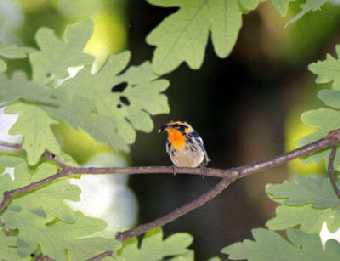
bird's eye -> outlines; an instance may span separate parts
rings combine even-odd
[[[179,125],[178,128],[178,130],[184,132],[186,128],[187,127],[183,125]]]

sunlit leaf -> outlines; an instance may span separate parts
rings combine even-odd
[[[27,257],[26,258],[18,256],[17,245],[17,238],[12,236],[6,236],[4,232],[1,229],[0,232],[0,255],[1,255],[0,259],[6,261],[16,260],[21,261],[28,261],[31,259]]]
[[[163,239],[163,232],[159,229],[153,229],[146,234],[143,239],[139,248],[137,239],[131,239],[125,242],[123,248],[119,251],[118,256],[111,260],[124,261],[122,260],[131,261],[156,261],[161,260],[165,257],[176,256],[182,256],[173,260],[180,261],[187,261],[191,260],[192,254],[188,248],[192,243],[192,238],[189,234],[181,233],[177,233],[172,235],[165,239]]]
[[[147,37],[148,44],[156,47],[153,58],[153,67],[156,72],[161,74],[170,72],[180,65],[182,62],[186,62],[191,69],[199,69],[203,63],[205,50],[210,32],[216,54],[220,57],[224,57],[228,56],[236,42],[239,30],[242,23],[242,14],[238,0],[198,0],[194,1],[190,0],[166,0],[149,0],[148,2],[154,5],[165,7],[179,7],[179,10],[164,19]]]
[[[337,57],[334,57],[329,54],[327,55],[325,60],[314,63],[311,63],[308,68],[311,71],[316,75],[317,75],[316,82],[320,84],[332,82],[332,88],[336,89],[340,89],[340,76],[339,72],[340,68],[340,61],[338,58],[340,54],[340,45],[337,45],[335,49],[336,49],[336,53]]]
[[[292,23],[294,23],[304,16],[306,14],[309,12],[312,12],[319,11],[323,5],[328,1],[326,0],[306,0],[301,6],[301,11],[292,18],[291,18],[287,24],[288,25]]]
[[[50,118],[48,114],[43,110],[36,106],[22,103],[17,103],[9,106],[6,110],[7,113],[16,113],[19,115],[17,120],[10,130],[11,134],[15,135],[19,134],[23,136],[23,149],[26,151],[29,164],[32,165],[37,164],[41,156],[45,151],[49,151],[55,154],[59,154],[61,150],[56,138],[53,133],[51,127],[53,125],[58,124],[58,122]]]
[[[270,220],[266,223],[267,227],[273,230],[283,230],[288,228],[292,228],[298,226],[303,232],[310,233],[319,234],[321,230],[323,223],[326,222],[331,232],[335,232],[340,226],[340,207],[333,209],[330,208],[326,209],[316,209],[309,205],[299,206],[290,206],[285,205],[279,206],[276,210],[276,216]]]
[[[269,194],[274,198],[281,199],[284,204],[293,206],[310,204],[316,208],[320,208],[324,209],[329,208],[340,207],[340,201],[335,194],[328,177],[316,176],[295,176],[292,180],[283,182],[282,184],[268,185],[266,191]]]
[[[316,261],[325,260],[330,261],[334,261],[338,260],[340,253],[340,246],[334,241],[328,241],[324,250],[323,248],[320,239],[318,235],[309,235],[294,229],[288,230],[288,241],[277,234],[271,231],[264,229],[254,229],[252,232],[254,240],[249,240],[247,239],[242,242],[233,244],[226,247],[222,250],[223,253],[229,255],[229,260],[239,260],[260,261],[302,261],[300,260]]]
[[[89,21],[79,23],[68,26],[64,34],[64,39],[59,39],[55,34],[53,30],[46,28],[40,28],[35,37],[37,43],[40,48],[39,51],[31,53],[29,57],[33,70],[33,80],[39,83],[47,83],[59,80],[68,77],[68,68],[84,65],[92,63],[93,59],[92,57],[84,53],[83,50],[92,33],[92,23]]]

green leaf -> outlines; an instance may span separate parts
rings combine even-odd
[[[328,177],[316,176],[309,176],[305,177],[301,176],[296,176],[293,180],[288,182],[286,181],[280,184],[266,186],[267,193],[272,199],[280,204],[286,204],[279,206],[276,210],[276,216],[272,219],[268,221],[266,225],[271,229],[276,230],[281,230],[298,226],[303,231],[307,233],[312,233],[319,234],[321,230],[323,223],[326,222],[331,231],[336,231],[340,226],[340,203],[335,194],[329,182]]]
[[[242,14],[238,0],[180,0],[149,0],[148,2],[156,6],[169,7],[179,7],[178,11],[164,19],[147,37],[147,43],[156,47],[153,57],[153,67],[156,72],[160,74],[168,73],[178,67],[182,62],[186,62],[190,68],[195,69],[200,68],[204,60],[204,54],[210,31],[216,54],[220,57],[227,57],[230,53],[237,40],[238,33],[242,24]]]
[[[16,241],[17,241],[16,237],[14,237],[6,236],[4,232],[0,229],[0,252],[1,256],[0,259],[4,261],[24,260],[30,260],[30,258],[24,258],[19,256],[17,250],[17,246]]]
[[[317,140],[327,135],[330,131],[335,129],[340,128],[340,111],[332,109],[326,108],[319,108],[319,109],[308,111],[302,114],[301,117],[302,122],[308,126],[313,127],[317,129],[317,131],[305,137],[301,140],[301,144],[304,145]],[[306,161],[318,161],[323,160],[328,164],[330,149],[326,149],[316,153],[308,157]],[[339,170],[340,168],[340,162],[339,149],[337,149],[338,152],[336,156],[334,164],[336,169]]]
[[[229,260],[242,260],[246,259],[250,261],[302,261],[300,260],[317,261],[324,260],[331,261],[335,261],[339,259],[340,251],[339,245],[333,240],[327,242],[324,250],[318,236],[316,235],[309,235],[294,229],[288,230],[288,237],[289,241],[287,241],[277,234],[271,231],[263,229],[254,229],[252,233],[255,241],[246,239],[242,242],[233,244],[222,249],[222,253],[229,255]]]
[[[18,237],[22,243],[19,246],[19,252],[24,255],[28,255],[39,247],[43,255],[46,255],[55,259],[56,260],[65,261],[74,260],[72,261],[84,260],[108,250],[115,250],[119,248],[120,244],[119,242],[113,239],[107,239],[99,237],[91,237],[91,235],[99,231],[102,231],[106,226],[104,222],[98,219],[86,217],[79,213],[77,214],[75,222],[70,224],[61,221],[57,221],[53,223],[47,223],[45,217],[40,217],[28,211],[23,210],[19,213],[7,213],[7,219],[6,224],[19,230]]]
[[[18,173],[13,181],[6,171],[3,175],[0,175],[0,200],[4,199],[3,198],[3,192],[11,190],[26,185],[30,182],[30,178],[31,174],[24,160],[21,158],[16,157],[12,156],[7,156],[1,155],[0,158],[0,166],[4,168],[15,168]]]
[[[153,128],[153,123],[150,115],[165,113],[169,113],[169,108],[167,99],[165,95],[161,93],[168,87],[168,81],[163,80],[159,80],[157,75],[153,72],[150,63],[145,63],[136,67],[129,68],[125,73],[118,75],[128,63],[131,53],[125,52],[120,54],[112,56],[98,73],[92,75],[89,68],[83,69],[76,77],[69,80],[59,87],[58,91],[62,92],[65,98],[63,100],[65,104],[58,108],[48,108],[49,112],[53,114],[57,119],[69,121],[73,127],[82,129],[86,131],[95,138],[112,146],[113,148],[126,150],[126,144],[134,143],[136,136],[136,130],[140,130],[150,132]],[[117,85],[127,86],[123,90],[115,91]]]
[[[288,11],[290,2],[292,2],[295,0],[271,0],[271,2],[275,9],[279,12],[281,16],[286,16],[286,15]]]
[[[7,66],[6,62],[2,59],[0,59],[0,73],[5,72],[7,70]]]
[[[47,83],[51,81],[57,81],[66,78],[68,75],[68,68],[72,67],[76,67],[92,63],[93,58],[82,51],[84,48],[92,33],[92,24],[89,20],[84,22],[78,23],[67,27],[62,40],[57,37],[51,29],[45,28],[39,29],[35,37],[40,50],[36,52],[31,53],[29,57],[33,70],[33,80],[39,83]]]
[[[0,44],[0,56],[3,57],[12,59],[15,58],[24,58],[28,57],[29,54],[36,51],[34,48],[23,46],[10,45],[6,45]]]
[[[276,216],[267,222],[266,226],[272,230],[282,230],[299,226],[300,230],[306,233],[312,233],[319,234],[321,230],[323,223],[326,222],[331,232],[335,232],[340,226],[340,208],[330,209],[316,209],[309,205],[299,206],[291,206],[281,205],[276,210]]]
[[[0,74],[0,104],[7,103],[15,101],[19,99],[29,102],[44,104],[48,106],[57,106],[58,102],[56,98],[53,94],[53,90],[30,81],[21,73],[15,73],[12,79],[7,78],[6,74]]]
[[[18,209],[24,209],[50,220],[57,218],[66,222],[74,222],[74,211],[64,203],[65,199],[77,201],[79,200],[80,190],[76,185],[72,185],[65,179],[59,179],[52,184],[41,188],[31,193],[26,193],[24,196],[18,197],[14,200],[5,213],[3,219],[7,221],[8,212],[17,212]],[[0,176],[0,199],[2,198],[3,192],[25,186],[33,182],[40,180],[57,173],[57,169],[56,166],[50,163],[43,163],[35,169],[30,169],[22,158],[1,156],[0,159],[0,166],[7,167],[14,167],[14,180],[7,176]]]
[[[260,3],[264,1],[265,0],[239,0],[240,5],[246,13],[247,12],[253,10],[255,10]]]
[[[187,254],[174,257],[168,260],[173,261],[194,261],[194,251],[190,250]],[[209,261],[222,261],[220,260],[212,260],[214,259],[210,260],[209,258]]]
[[[151,64],[146,62],[138,66],[132,66],[122,73],[130,59],[130,52],[125,52],[111,56],[103,67],[94,74],[91,70],[91,65],[82,60],[82,50],[89,33],[89,22],[71,26],[66,32],[65,41],[59,40],[47,29],[38,34],[41,50],[30,54],[32,65],[35,72],[35,79],[41,83],[29,81],[21,75],[15,74],[11,80],[4,75],[0,74],[0,103],[8,103],[19,100],[31,103],[36,103],[47,112],[52,119],[67,123],[76,129],[82,130],[98,141],[107,144],[116,150],[129,151],[128,145],[135,141],[137,130],[149,132],[153,129],[152,115],[170,113],[167,98],[163,93],[169,85],[168,81],[159,79],[158,75],[153,72]],[[67,76],[67,71],[73,66],[82,65],[81,70],[74,74]],[[37,152],[34,158],[30,158],[30,163],[37,162]],[[45,87],[42,83],[51,84],[58,88]],[[68,55],[65,48],[76,55]],[[46,79],[48,73],[52,78]],[[51,142],[50,135],[47,140]],[[65,59],[65,54],[69,59]]]
[[[337,45],[335,49],[337,57],[332,57],[332,56],[328,54],[325,60],[314,63],[311,63],[308,68],[312,72],[317,75],[316,82],[317,83],[322,84],[332,82],[332,88],[336,89],[340,89],[340,76],[339,72],[340,68],[340,62],[338,58],[340,54],[340,45]]]
[[[316,82],[322,84],[331,83],[331,87],[335,90],[323,90],[318,93],[318,97],[327,105],[337,109],[340,109],[340,91],[339,93],[340,85],[340,76],[339,78],[340,63],[338,58],[327,55],[326,59],[309,65],[309,70],[317,75]],[[340,120],[339,122],[340,111],[328,108],[319,108],[319,109],[306,112],[302,114],[301,118],[304,124],[317,129],[317,131],[303,139],[301,144],[306,144],[312,141],[314,141],[328,134],[329,131],[336,129],[340,127]],[[317,161],[324,160],[328,165],[328,159],[330,151],[329,149],[310,155],[306,161]],[[340,170],[340,158],[339,153],[337,153],[334,165],[337,170]],[[336,53],[338,57],[340,53],[340,44],[336,48]]]
[[[66,179],[59,179],[51,185],[42,188],[38,190],[33,193],[30,193],[22,197],[15,200],[14,204],[30,210],[35,213],[39,213],[42,209],[45,216],[51,219],[56,217],[59,219],[69,223],[74,221],[74,211],[64,203],[65,199],[69,200],[78,201],[80,200],[80,190],[78,186],[70,184]],[[32,176],[30,182],[38,181],[53,175],[57,173],[57,167],[49,163],[43,163],[37,167]]]
[[[319,11],[323,5],[328,1],[326,0],[306,0],[304,4],[302,5],[301,6],[301,11],[296,15],[288,21],[287,25],[294,23],[304,16],[306,13],[314,11]]]
[[[43,110],[36,106],[22,103],[17,103],[9,106],[6,110],[7,113],[18,113],[18,118],[16,122],[10,130],[10,133],[14,135],[19,134],[23,136],[23,149],[26,151],[29,164],[34,165],[39,162],[41,155],[47,150],[55,154],[59,154],[61,151],[60,147],[52,131],[51,126],[59,123],[58,122],[50,118],[47,113]]]
[[[98,234],[102,233],[106,226],[105,222],[98,219],[83,216],[82,214],[75,212],[64,203],[65,199],[72,200],[79,200],[80,191],[78,187],[69,183],[67,179],[58,179],[58,180],[33,192],[26,193],[14,199],[7,209],[1,215],[1,219],[9,229],[18,229],[18,239],[17,244],[20,255],[28,256],[39,248],[43,254],[52,257],[56,260],[69,260],[68,255],[73,261],[84,260],[107,250],[117,250],[120,246],[119,242],[114,239],[106,239],[98,236],[94,237],[93,234]],[[23,159],[10,156],[0,156],[0,165],[15,167],[14,180],[7,176],[0,176],[0,198],[3,194],[3,192],[20,187],[55,174],[57,171],[56,165],[49,163],[44,163],[33,169],[29,168]]]
[[[283,204],[290,205],[303,205],[310,204],[314,207],[323,209],[328,208],[340,207],[340,202],[333,190],[328,177],[316,176],[295,176],[292,180],[283,182],[282,184],[268,185],[266,189],[267,194],[276,199],[282,199]]]
[[[163,234],[160,228],[154,229],[148,232],[144,237],[140,247],[138,247],[138,243],[136,239],[131,239],[124,242],[124,247],[119,251],[118,255],[115,260],[138,261],[156,261],[160,260],[165,257],[175,256],[180,255],[180,256],[187,255],[190,257],[190,252],[188,248],[192,243],[192,239],[191,235],[184,233],[176,233],[165,239],[163,239]],[[184,260],[188,260],[187,256]]]
[[[300,261],[300,259],[296,259],[295,255],[298,255],[298,249],[296,248],[277,234],[273,232],[260,228],[258,229],[253,229],[252,234],[254,238],[254,241],[247,239],[246,238],[243,242],[235,243],[224,248],[223,248],[221,252],[228,255],[230,260],[241,260],[246,259],[250,261],[273,261],[277,260],[284,261]]]
[[[167,97],[160,93],[166,90],[169,86],[169,82],[165,80],[157,80],[158,76],[153,71],[150,63],[146,62],[137,67],[131,67],[123,74],[118,76],[115,85],[126,83],[128,84],[126,89],[115,97],[116,102],[123,96],[128,98],[131,104],[130,106],[124,107],[126,109],[121,113],[117,113],[117,115],[123,115],[119,122],[128,120],[132,124],[135,129],[147,132],[153,131],[153,123],[149,115],[150,114],[162,114],[169,113],[169,107]]]
[[[0,154],[0,166],[13,168],[21,164],[25,164],[25,163],[24,159],[17,156],[8,155],[4,155]]]
[[[340,109],[340,91],[334,90],[322,90],[318,92],[318,97],[322,102],[331,107],[333,107],[337,109]]]

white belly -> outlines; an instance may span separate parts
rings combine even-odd
[[[170,154],[171,161],[172,161],[175,166],[180,167],[198,167],[203,161],[205,156],[203,151],[199,150],[193,151],[189,149],[183,149],[185,150],[176,151],[173,155]]]

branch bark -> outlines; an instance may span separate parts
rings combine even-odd
[[[99,261],[106,257],[111,256],[113,255],[113,251],[109,250],[104,252],[103,252],[100,254],[92,257],[86,260],[87,261]]]
[[[123,240],[140,235],[155,227],[162,226],[177,219],[182,216],[207,203],[221,193],[231,184],[240,178],[248,176],[277,166],[299,157],[303,157],[318,151],[331,147],[329,174],[333,177],[334,171],[334,162],[336,147],[340,142],[340,129],[329,132],[327,136],[290,152],[276,157],[270,160],[262,161],[230,169],[226,169],[206,168],[203,172],[201,168],[175,168],[176,174],[200,175],[219,177],[223,179],[213,188],[199,197],[177,209],[151,222],[147,223],[117,234],[116,239]],[[162,166],[130,167],[120,168],[112,167],[75,167],[66,165],[55,158],[53,154],[46,152],[45,155],[48,159],[53,161],[60,167],[59,171],[55,174],[39,181],[31,183],[25,186],[4,192],[3,198],[0,204],[0,214],[4,211],[13,199],[23,193],[30,192],[54,181],[62,177],[76,175],[85,175],[138,174],[174,174],[174,166]],[[21,149],[21,144],[16,144],[0,143],[0,147],[6,147],[10,148]],[[88,260],[100,260],[113,252],[107,251]]]
[[[335,175],[334,163],[336,155],[336,146],[332,146],[331,149],[331,151],[329,155],[328,171],[328,175],[332,186],[337,197],[340,199],[340,192],[338,188],[336,182],[337,184],[336,179],[337,179]]]

